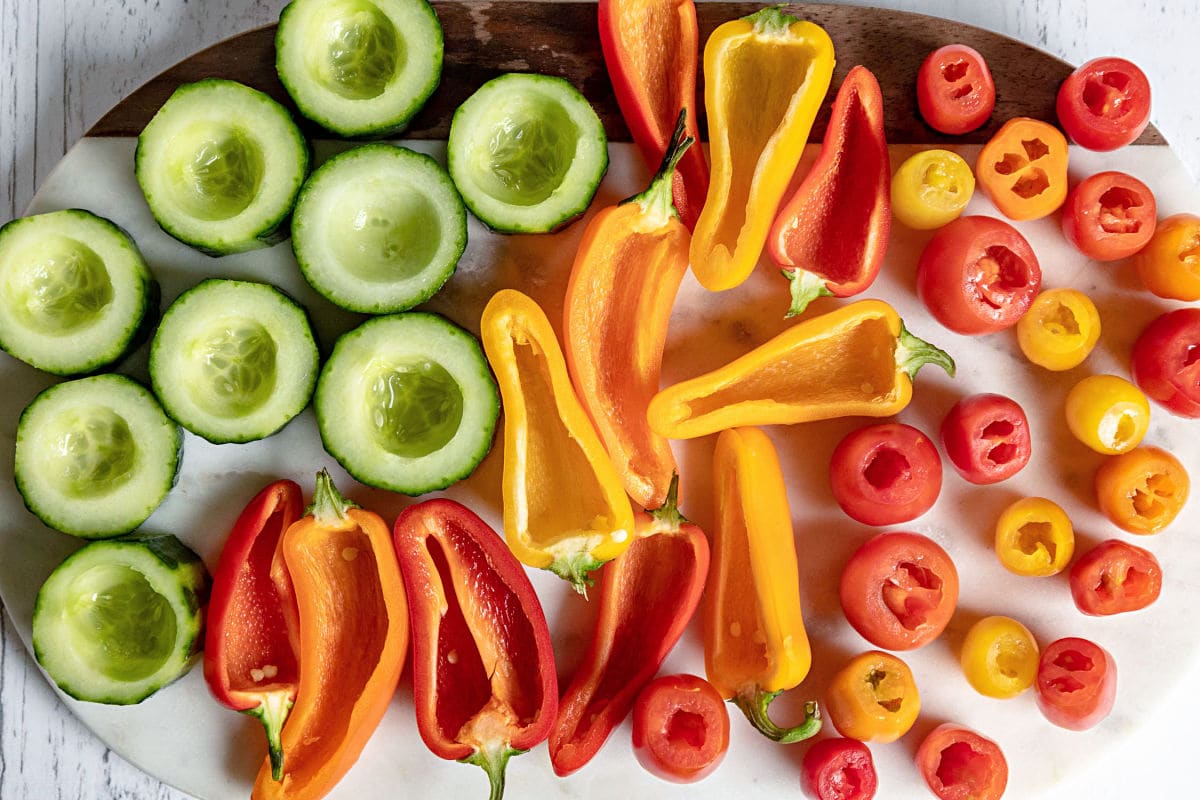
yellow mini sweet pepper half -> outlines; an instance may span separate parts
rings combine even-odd
[[[786,487],[775,448],[765,433],[752,427],[724,430],[717,439],[713,462],[716,511],[704,633],[705,664],[708,679],[723,697],[734,702],[761,733],[778,742],[795,742],[818,733],[822,724],[815,701],[806,703],[804,720],[794,728],[780,728],[768,718],[768,705],[778,694],[803,682],[811,667],[811,652],[802,617],[798,569]]]
[[[912,395],[912,379],[922,366],[932,362],[954,375],[954,362],[947,353],[907,332],[895,310],[885,301],[871,299],[856,302],[797,324],[723,367],[663,389],[650,402],[647,413],[651,428],[660,435],[677,439],[692,438],[739,426],[795,423],[855,415],[877,417],[894,415],[908,405]]]
[[[834,65],[834,47],[826,31],[814,23],[795,19],[776,7],[768,7],[744,18],[723,23],[709,36],[704,53],[705,99],[710,141],[711,179],[705,203],[694,230],[690,251],[691,266],[698,281],[707,289],[715,291],[736,287],[751,274],[760,256],[777,209],[802,154],[812,126],[831,81]]]
[[[624,552],[633,541],[633,512],[620,478],[572,387],[562,351],[549,321],[535,301],[517,290],[500,290],[487,304],[481,320],[481,340],[500,389],[504,410],[503,519],[507,543],[520,562],[533,567],[550,569],[585,594],[590,572]]]

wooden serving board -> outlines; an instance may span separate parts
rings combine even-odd
[[[1038,581],[1006,574],[990,550],[990,529],[1001,508],[1021,495],[1044,494],[1064,506],[1076,524],[1079,551],[1119,533],[1095,511],[1089,497],[1091,474],[1101,458],[1073,440],[1061,424],[1061,398],[1073,382],[1089,372],[1128,374],[1128,347],[1142,324],[1170,305],[1141,293],[1131,270],[1090,263],[1065,243],[1053,218],[1020,225],[1041,258],[1046,286],[1076,285],[1094,297],[1105,323],[1105,338],[1084,369],[1051,376],[1023,362],[1012,336],[960,337],[937,326],[914,297],[915,256],[930,236],[894,226],[884,270],[868,294],[893,302],[916,334],[943,345],[959,362],[957,378],[923,371],[912,403],[898,418],[933,435],[944,412],[961,396],[978,391],[1002,391],[1024,404],[1038,438],[1027,470],[999,487],[968,487],[946,464],[943,490],[934,511],[906,526],[941,542],[957,561],[964,588],[956,618],[940,640],[906,656],[924,691],[922,720],[900,743],[873,748],[881,779],[880,798],[914,800],[930,796],[910,762],[921,736],[941,721],[958,720],[999,740],[1011,762],[1010,798],[1076,798],[1067,780],[1085,770],[1106,768],[1099,755],[1122,747],[1173,682],[1200,676],[1191,620],[1200,614],[1200,552],[1185,540],[1200,520],[1196,501],[1171,531],[1144,542],[1168,567],[1162,601],[1142,616],[1085,621],[1070,602],[1064,576]],[[801,3],[789,11],[825,26],[834,41],[838,66],[832,87],[857,63],[872,68],[883,88],[894,167],[918,145],[949,145],[973,163],[978,148],[1008,117],[1021,115],[1053,120],[1054,92],[1072,66],[1020,42],[974,27],[912,13]],[[164,305],[200,278],[216,275],[274,282],[309,308],[324,350],[360,318],[333,308],[303,283],[288,245],[212,260],[166,237],[151,220],[132,173],[133,139],[179,84],[212,76],[239,80],[289,102],[274,72],[273,25],[226,40],[172,67],[129,96],[96,124],[44,184],[29,213],[76,205],[109,216],[132,233],[162,284]],[[641,189],[647,176],[617,109],[598,47],[595,3],[434,2],[446,35],[443,84],[405,135],[406,144],[441,157],[452,110],[484,81],[504,71],[534,71],[566,76],[586,94],[607,126],[613,159],[592,211]],[[112,749],[158,778],[206,800],[245,797],[264,750],[259,725],[214,703],[198,669],[137,707],[115,708],[64,701]],[[1114,715],[1095,731],[1080,735],[1053,728],[1040,717],[1029,694],[1007,702],[984,699],[968,688],[957,665],[957,648],[971,622],[989,613],[1006,613],[1026,623],[1044,644],[1063,635],[1089,635],[1115,652],[1125,680]],[[838,604],[836,582],[842,564],[876,530],[852,522],[835,506],[827,483],[828,457],[838,439],[864,421],[851,419],[771,428],[789,482],[806,618],[816,657],[808,679],[776,702],[779,721],[795,717],[804,698],[820,698],[839,664],[870,646],[847,626]],[[314,470],[328,465],[351,498],[391,519],[410,500],[354,485],[323,451],[309,410],[278,434],[258,444],[214,446],[187,434],[180,482],[146,527],[176,532],[212,566],[237,511],[268,479],[290,477],[310,488]],[[719,365],[785,328],[786,290],[776,272],[762,268],[739,289],[714,296],[687,279],[677,302],[664,370],[667,384]],[[523,288],[541,302],[556,326],[573,252],[586,219],[553,236],[501,237],[471,221],[469,246],[457,274],[429,306],[474,331],[485,299],[501,285]],[[54,379],[0,356],[0,561],[0,594],[27,646],[33,597],[48,572],[80,542],[46,530],[23,509],[12,487],[12,432],[23,405]],[[479,769],[434,759],[416,736],[408,677],[359,763],[331,796],[358,800],[406,793],[481,798],[487,786]],[[928,51],[951,42],[969,43],[985,56],[997,81],[998,105],[986,127],[951,140],[924,125],[916,113],[913,80]],[[650,796],[666,787],[634,765],[627,725],[617,731],[593,763],[565,781],[553,777],[544,745],[509,763],[509,798],[621,798]],[[804,746],[773,746],[735,717],[730,755],[713,777],[681,792],[693,798],[795,797]],[[1163,216],[1197,206],[1196,192],[1153,127],[1134,146],[1113,157],[1072,150],[1073,175],[1124,167],[1155,189]],[[587,641],[593,611],[552,575],[530,571],[551,624],[564,683]],[[704,526],[710,521],[710,437],[680,447],[685,513]],[[473,476],[449,492],[499,527],[500,444]],[[1188,426],[1157,411],[1148,441],[1172,449],[1189,464],[1200,464],[1200,444]],[[693,623],[662,670],[703,672],[697,623]],[[720,23],[762,7],[751,3],[699,3],[701,41]],[[119,369],[144,377],[145,347]],[[832,89],[809,139],[821,140]],[[967,213],[997,214],[978,194]],[[808,314],[829,310],[841,301],[821,299]],[[319,141],[319,158],[333,146]]]

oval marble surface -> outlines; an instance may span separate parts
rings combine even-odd
[[[0,0],[0,222],[18,214],[73,141],[116,101],[171,62],[225,36],[274,19],[282,3],[222,0],[194,3],[177,0],[108,2]],[[1163,5],[1136,0],[1124,3],[1071,0],[1062,3],[1031,0],[994,5],[971,2],[877,2],[873,4],[952,17],[1005,32],[1076,62],[1101,53],[1121,53],[1137,60],[1150,75],[1156,89],[1155,123],[1195,173],[1200,161],[1200,132],[1190,79],[1198,57],[1183,35],[1196,8],[1192,1]],[[179,798],[183,796],[141,773],[107,750],[59,702],[27,655],[6,616],[0,653],[0,798]],[[1058,788],[1050,797],[1187,796],[1194,780],[1177,766],[1188,762],[1188,715],[1196,701],[1184,692],[1185,679],[1168,696],[1168,701],[1120,752],[1088,774]],[[1194,575],[1187,583],[1197,589]]]

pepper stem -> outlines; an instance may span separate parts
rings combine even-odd
[[[509,747],[505,744],[495,747],[483,747],[476,750],[472,755],[462,759],[461,763],[474,764],[481,767],[487,775],[490,783],[490,791],[489,800],[501,800],[504,794],[506,765],[512,756],[521,754],[527,751]]]
[[[778,37],[787,35],[790,26],[799,20],[794,17],[783,12],[786,3],[767,7],[745,17],[744,20],[753,26],[756,35]]]
[[[736,695],[731,701],[740,709],[759,732],[773,741],[786,744],[802,741],[816,735],[821,729],[822,721],[816,701],[806,701],[805,706],[805,718],[799,725],[788,728],[780,728],[769,717],[768,708],[770,704],[782,691],[766,692],[757,685]]]
[[[345,519],[345,512],[352,508],[358,508],[357,504],[344,499],[337,490],[327,470],[323,468],[316,476],[316,486],[312,503],[305,513],[314,517],[318,522],[328,525],[335,525]]]
[[[895,360],[898,368],[912,380],[923,366],[931,363],[942,367],[951,378],[955,375],[955,362],[949,354],[934,345],[919,338],[909,332],[902,323],[895,350]]]
[[[276,781],[281,781],[283,772],[283,752],[281,740],[281,731],[294,702],[288,691],[265,692],[259,705],[243,712],[258,719],[263,724],[267,738],[272,778]]]
[[[663,504],[659,508],[648,511],[653,521],[653,532],[677,532],[684,523],[688,522],[687,518],[683,516],[678,507],[679,474],[674,472]]]
[[[597,559],[585,552],[579,552],[561,556],[551,563],[547,568],[558,576],[571,583],[576,592],[583,596],[586,601],[588,597],[587,590],[595,581],[588,575],[593,571],[599,568],[604,562]]]
[[[824,296],[832,296],[833,292],[827,288],[825,280],[810,271],[799,269],[783,269],[782,274],[789,280],[791,299],[791,304],[784,318],[789,318],[801,314],[814,299]]]
[[[681,107],[676,126],[658,170],[645,191],[625,199],[621,204],[635,202],[641,207],[643,214],[659,222],[659,226],[665,225],[668,220],[678,218],[678,213],[673,203],[673,183],[676,166],[686,151],[695,141],[691,136],[685,136],[687,109]]]

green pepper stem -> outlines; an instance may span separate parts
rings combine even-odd
[[[282,780],[283,769],[283,752],[280,733],[294,702],[287,690],[264,693],[259,705],[243,712],[258,719],[263,724],[267,737],[272,778],[277,782]]]
[[[951,378],[955,375],[955,362],[949,354],[934,345],[919,338],[909,332],[902,324],[895,350],[896,366],[912,380],[924,365],[932,363],[944,369]]]
[[[476,750],[472,755],[462,759],[461,763],[474,764],[481,767],[487,775],[490,783],[490,791],[489,800],[501,800],[503,796],[505,787],[505,774],[508,761],[512,756],[521,754],[527,751],[509,747],[506,743],[495,747],[482,747]]]
[[[344,499],[337,490],[327,470],[323,468],[316,476],[316,486],[312,503],[308,508],[306,513],[314,517],[318,522],[328,525],[334,525],[345,519],[345,512],[352,508],[358,508],[357,504]]]
[[[824,296],[832,296],[833,292],[827,288],[826,281],[810,271],[799,269],[783,269],[782,273],[789,281],[790,286],[791,304],[784,318],[789,318],[801,314],[814,299]]]
[[[752,25],[756,34],[764,36],[777,37],[786,36],[791,25],[800,20],[783,12],[786,3],[773,6],[768,6],[743,18]]]
[[[626,199],[621,204],[635,202],[641,207],[643,214],[657,222],[659,227],[666,224],[669,220],[678,218],[678,213],[673,203],[673,183],[675,170],[679,161],[687,150],[695,141],[691,136],[685,136],[687,107],[680,109],[676,126],[657,172],[650,182],[646,190]]]
[[[780,728],[770,719],[768,711],[770,703],[783,691],[766,692],[757,685],[736,695],[731,701],[740,709],[759,732],[773,741],[786,744],[802,741],[816,735],[821,729],[822,721],[816,701],[806,701],[805,706],[805,718],[799,725],[787,728]]]
[[[581,552],[559,557],[547,567],[550,571],[571,583],[576,592],[588,600],[587,588],[594,585],[594,579],[590,578],[590,573],[599,568],[604,562],[595,558],[588,553]]]
[[[672,478],[663,505],[656,509],[648,511],[654,522],[653,528],[655,533],[662,532],[677,532],[683,524],[688,522],[687,518],[683,516],[678,507],[679,474],[673,471]]]

